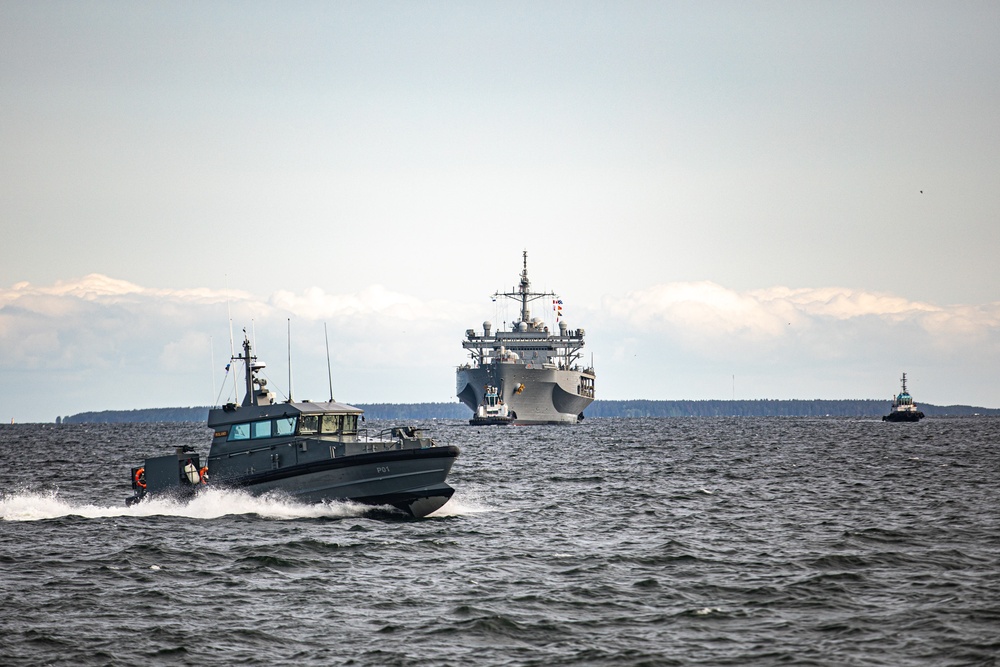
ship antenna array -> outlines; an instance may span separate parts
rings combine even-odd
[[[523,250],[523,267],[520,282],[517,287],[511,288],[511,292],[498,292],[494,293],[493,298],[504,297],[516,300],[521,303],[521,321],[527,321],[528,317],[528,303],[545,297],[556,297],[555,293],[551,291],[534,293],[536,292],[531,292],[530,283],[527,272],[527,251]]]

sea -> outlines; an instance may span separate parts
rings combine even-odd
[[[449,480],[457,492],[436,514],[417,521],[394,510],[341,503],[303,505],[280,496],[258,497],[211,488],[186,504],[157,499],[126,508],[130,467],[187,443],[206,453],[210,432],[201,424],[0,425],[0,665],[351,665],[355,666],[784,665],[986,666],[1000,663],[1000,417],[928,418],[914,424],[891,424],[872,418],[736,418],[589,419],[573,427],[474,427],[457,420],[416,422],[436,440],[462,448]]]

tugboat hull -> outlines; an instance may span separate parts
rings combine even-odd
[[[468,424],[477,426],[500,425],[509,425],[513,423],[513,419],[509,417],[494,416],[482,417],[477,416],[470,419]]]
[[[895,422],[916,422],[925,417],[924,412],[918,411],[914,412],[894,412],[882,417],[882,421]]]

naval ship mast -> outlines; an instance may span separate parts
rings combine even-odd
[[[493,294],[494,299],[501,296],[521,301],[521,322],[529,323],[530,312],[528,306],[528,302],[547,297],[557,298],[554,292],[532,293],[530,287],[530,283],[527,273],[527,251],[523,250],[523,267],[520,277],[520,283],[517,291],[505,292],[497,292]]]

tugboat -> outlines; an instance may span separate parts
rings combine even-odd
[[[925,417],[923,412],[917,409],[910,394],[908,393],[906,385],[906,373],[902,373],[902,389],[900,393],[894,397],[889,415],[883,416],[882,420],[892,422],[916,422]]]
[[[470,425],[506,425],[512,423],[513,418],[507,406],[500,397],[498,390],[492,385],[487,385],[484,389],[484,396],[482,401],[478,407],[474,417],[469,420]]]
[[[244,364],[245,395],[241,404],[230,403],[209,411],[207,425],[214,430],[206,465],[201,464],[199,454],[189,447],[178,448],[174,454],[148,458],[131,472],[133,495],[126,499],[126,506],[160,494],[188,497],[207,486],[244,489],[256,495],[277,491],[307,503],[347,500],[378,506],[393,506],[419,519],[442,507],[455,491],[444,481],[459,453],[458,447],[438,444],[411,426],[393,427],[372,435],[358,425],[364,410],[332,400],[276,403],[259,372],[266,366],[253,355],[250,342],[244,331],[243,352],[230,360]]]

